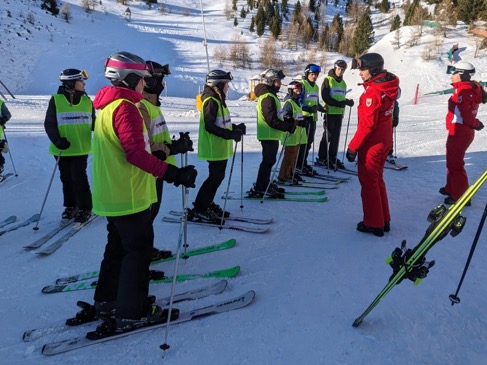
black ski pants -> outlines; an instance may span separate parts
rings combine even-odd
[[[228,159],[217,161],[208,161],[208,166],[209,174],[207,179],[203,183],[199,190],[196,198],[194,204],[194,209],[199,212],[205,212],[213,201],[217,192],[217,191],[225,177],[225,173]]]
[[[318,158],[322,160],[329,160],[330,162],[335,163],[337,156],[339,146],[339,142],[343,118],[343,115],[339,114],[327,114],[324,124],[324,128],[323,135],[321,139],[318,154]],[[326,133],[328,132],[328,138]]]
[[[299,170],[303,166],[307,165],[307,161],[309,153],[309,151],[311,148],[314,142],[316,127],[316,122],[312,120],[314,119],[311,117],[305,117],[308,122],[307,138],[308,136],[307,144],[304,144],[300,145],[299,153],[298,154],[297,167]]]
[[[158,178],[157,178],[155,183],[156,185],[157,202],[153,203],[150,208],[151,213],[152,221],[154,221],[160,209],[162,199],[163,189],[163,180]]]
[[[265,191],[270,181],[271,174],[273,165],[276,163],[276,157],[279,147],[279,140],[261,140],[262,150],[262,160],[259,167],[258,174],[255,186],[255,189],[259,191]]]
[[[147,299],[149,291],[149,267],[152,255],[154,236],[150,208],[141,212],[124,216],[107,217],[108,242],[105,248],[104,257],[101,264],[98,282],[94,296],[94,300],[100,302],[107,302],[116,301],[116,318],[139,319],[147,315],[149,308],[149,303]]]
[[[87,165],[88,155],[82,155],[80,156],[61,156],[59,159],[59,165],[60,177],[63,187],[63,198],[65,207],[77,207],[81,210],[87,210],[91,211],[92,207],[92,200],[90,188],[86,171],[87,169]],[[57,159],[58,159],[58,156],[53,156]]]

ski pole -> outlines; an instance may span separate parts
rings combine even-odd
[[[325,115],[324,126],[325,139],[326,147],[327,165],[327,172],[330,173],[330,167],[329,144],[329,140],[328,123],[327,118]]]
[[[244,136],[242,134],[241,149],[241,177],[240,181],[241,199],[240,209],[242,210],[244,208],[243,201],[243,173],[244,151],[243,141]]]
[[[263,203],[267,193],[273,181],[274,181],[275,175],[277,171],[277,166],[279,166],[280,161],[282,157],[284,150],[287,144],[288,139],[290,135],[290,133],[288,132],[286,132],[285,138],[277,161],[275,165],[276,167],[273,172],[266,189],[262,198],[261,203]]]
[[[347,148],[347,142],[349,127],[350,122],[351,114],[352,107],[349,107],[349,113],[347,125],[345,140],[343,153],[342,160],[343,161],[345,161],[345,155]]]
[[[178,244],[176,252],[176,257],[171,288],[171,292],[170,297],[168,311],[165,334],[164,343],[160,345],[160,349],[166,351],[171,347],[167,342],[168,337],[172,311],[176,283],[181,249],[183,242],[184,233],[186,229],[187,223],[187,204],[189,193],[189,189],[182,184],[183,200],[182,204],[183,206],[183,216],[181,222],[178,241]],[[183,160],[183,157],[180,159]]]
[[[184,255],[182,256],[185,256],[188,245],[189,246],[187,238],[188,234],[187,233],[187,209],[184,209],[185,205],[184,206],[184,201],[186,193],[186,191],[183,185],[182,192],[182,199],[184,219],[184,240],[183,245],[184,249],[183,251]],[[183,167],[187,166],[188,162],[188,155],[186,151],[185,153],[181,154],[181,163],[182,167]]]
[[[394,156],[392,157],[397,158],[397,138],[396,127],[394,127]]]
[[[48,188],[45,195],[41,208],[37,222],[35,227],[33,227],[33,230],[37,231],[39,229],[38,227],[45,205],[53,180],[56,171],[61,157],[62,152],[63,151],[59,150],[58,156],[57,156],[53,172],[51,176],[50,181],[48,185]]]
[[[5,132],[5,128],[3,126],[3,134],[6,142],[8,146],[8,151],[12,165],[14,171],[15,177],[19,177],[18,176],[13,159],[9,143],[8,142],[7,136]]]
[[[292,184],[295,180],[295,178],[297,163],[298,159],[296,155],[296,157],[294,163],[292,177]],[[300,128],[299,135],[298,143],[300,142],[301,140],[302,134],[304,130],[304,128]],[[299,154],[299,146],[301,146],[298,144],[298,152]]]
[[[483,212],[476,234],[473,241],[467,261],[455,294],[451,294],[449,297],[452,303],[450,304],[452,305],[460,303],[460,299],[458,296],[461,287],[472,258],[481,233],[487,216],[487,204]]]
[[[310,130],[310,125],[308,122],[307,129],[307,136],[308,140],[306,144],[305,146],[304,144],[304,151],[302,155],[302,162],[300,168],[302,173],[303,171],[306,159],[307,143],[308,145]],[[300,149],[299,154],[301,154],[301,146]]]
[[[226,190],[224,202],[220,225],[219,229],[221,230],[223,228],[224,220],[224,214],[228,198],[229,190],[234,166],[236,153],[238,145],[237,141],[235,144],[230,171],[227,186],[227,190]]]

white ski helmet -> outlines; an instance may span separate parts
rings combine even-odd
[[[272,86],[275,80],[281,80],[285,78],[285,77],[284,73],[280,70],[270,69],[266,69],[261,75],[265,80],[268,85]]]
[[[112,81],[112,83],[122,86],[122,84],[134,90],[141,77],[151,76],[145,61],[140,57],[134,54],[127,52],[118,52],[107,59],[105,63],[105,77]]]

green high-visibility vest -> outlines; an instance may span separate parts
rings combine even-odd
[[[303,90],[304,94],[303,101],[303,105],[306,105],[310,107],[314,106],[319,104],[319,88],[316,82],[312,87],[307,79],[300,80],[303,85]],[[303,110],[303,114],[305,117],[312,116],[315,123],[318,119],[318,112],[310,113]]]
[[[145,99],[141,101],[146,107],[149,114],[150,120],[150,129],[149,138],[150,142],[158,143],[162,143],[166,142],[170,144],[172,142],[169,130],[168,129],[167,124],[160,108],[149,101]],[[172,155],[166,157],[165,162],[177,166],[176,156]]]
[[[121,216],[133,214],[143,211],[149,208],[151,204],[157,201],[154,176],[127,162],[126,155],[116,134],[113,127],[113,112],[123,101],[135,105],[127,99],[118,99],[105,106],[98,115],[96,120],[93,139],[92,191],[93,211],[96,215],[107,216]],[[147,150],[150,154],[150,147],[148,135],[142,116],[140,116]]]
[[[219,161],[228,159],[229,157],[233,155],[233,140],[227,140],[225,139],[210,133],[206,130],[203,110],[206,103],[211,99],[215,101],[218,105],[218,110],[215,125],[221,128],[232,130],[232,125],[230,115],[228,108],[223,106],[220,100],[212,96],[210,96],[203,100],[200,114],[199,127],[198,150],[198,158],[202,160],[213,161]]]
[[[286,146],[294,146],[303,144],[307,144],[307,132],[305,128],[298,126],[292,135],[289,136],[287,141]],[[303,120],[303,112],[299,104],[294,100],[294,99],[290,98],[286,100],[285,99],[283,107],[287,103],[291,103],[293,113],[293,117],[295,121]],[[285,140],[285,134],[281,141],[283,144]]]
[[[53,97],[55,103],[57,123],[60,136],[68,139],[70,143],[70,147],[62,152],[62,156],[75,156],[86,155],[91,152],[92,107],[92,102],[85,94],[81,98],[79,104],[72,106],[63,94],[55,94]],[[53,155],[58,155],[59,151],[51,142],[49,149],[49,153]]]
[[[270,96],[274,99],[276,107],[278,119],[283,120],[283,112],[280,101],[277,96],[269,92],[259,96],[257,103],[257,140],[280,140],[284,137],[284,132],[273,128],[268,125],[265,120],[262,111],[262,100],[269,96]]]
[[[339,101],[344,101],[346,97],[346,84],[344,80],[337,82],[337,80],[331,76],[327,76],[328,81],[330,89],[330,95],[334,100]],[[345,108],[335,106],[327,105],[327,114],[339,115],[343,115]]]

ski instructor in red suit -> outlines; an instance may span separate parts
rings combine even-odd
[[[394,101],[398,98],[399,82],[398,77],[384,69],[384,61],[382,55],[375,53],[367,53],[352,61],[352,69],[359,69],[363,81],[364,92],[359,99],[358,110],[358,125],[356,133],[348,145],[347,160],[353,163],[358,153],[358,175],[361,186],[361,194],[363,209],[363,221],[358,223],[357,230],[361,232],[370,233],[380,237],[390,230],[390,214],[387,193],[383,175],[384,165],[392,145],[392,118],[394,106]]]

